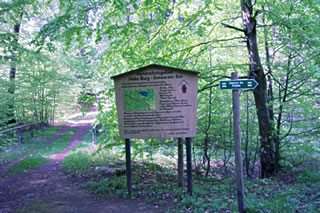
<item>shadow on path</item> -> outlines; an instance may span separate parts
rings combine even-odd
[[[11,162],[7,165],[2,167],[0,167],[0,176],[7,172],[9,168],[13,167],[15,165],[25,159],[31,156],[32,156],[33,153],[29,153]],[[60,127],[62,127],[62,128],[57,134],[44,143],[45,144],[49,144],[55,141],[64,135],[70,128],[70,126],[65,125]]]
[[[0,213],[19,212],[48,212],[70,213],[68,212],[85,213],[106,213],[110,212],[115,213],[119,213],[163,212],[165,212],[151,205],[146,204],[140,200],[135,200],[115,199],[105,198],[90,194],[84,190],[80,189],[77,184],[73,182],[73,179],[64,173],[61,168],[61,163],[63,159],[83,138],[87,134],[91,128],[91,123],[80,123],[82,124],[67,125],[61,133],[71,128],[76,128],[77,130],[67,148],[60,153],[53,156],[52,160],[47,164],[40,167],[12,177],[5,177],[0,180]],[[59,139],[58,134],[55,139]],[[51,140],[46,143],[55,141]]]

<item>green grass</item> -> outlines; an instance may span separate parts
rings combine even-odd
[[[82,173],[87,173],[90,171],[91,165],[91,158],[90,154],[80,150],[75,152],[74,152],[66,157],[63,162],[63,169],[72,175]]]
[[[166,165],[153,163],[143,161],[141,162],[134,162],[132,166],[133,176],[133,198],[139,198],[150,203],[168,208],[167,212],[237,212],[237,204],[236,187],[234,177],[225,177],[221,179],[209,178],[193,174],[193,197],[189,196],[186,189],[186,179],[184,188],[177,187],[177,178],[176,171]],[[319,159],[309,159],[310,162],[300,163],[290,167],[277,177],[269,179],[245,179],[245,204],[247,212],[261,212],[265,213],[274,212],[317,212],[320,208],[320,184]],[[103,151],[97,154],[95,146],[91,144],[91,136],[87,135],[80,145],[65,158],[63,162],[63,167],[66,172],[75,175],[86,174],[87,180],[82,186],[92,193],[117,198],[127,198],[126,180],[126,176],[98,177],[94,171],[95,166],[107,165],[111,167],[115,165],[125,166],[124,161],[119,161],[119,156],[114,153]]]
[[[24,137],[23,145],[16,143],[6,147],[4,152],[0,152],[0,158],[7,160],[9,163],[27,154],[32,153],[32,151],[38,149],[38,146],[39,147],[43,146],[43,142],[44,143],[55,135],[56,135],[59,130],[62,128],[58,127],[49,127],[51,128],[46,128],[42,130],[37,130],[34,132],[34,136],[32,139],[29,133],[24,133],[23,137]]]
[[[92,137],[91,133],[88,133],[81,142],[81,143],[74,148],[64,159],[62,163],[62,166],[65,171],[72,175],[82,174],[82,173],[86,174],[90,174],[95,168],[95,167],[107,165],[106,164],[108,161],[109,163],[108,165],[112,164],[113,166],[117,165],[122,161],[116,160],[118,155],[112,155],[110,152],[106,151],[97,152],[98,146],[91,143]]]
[[[66,132],[65,134],[55,141],[49,144],[44,143],[48,140],[38,141],[38,137],[44,137],[47,139],[53,137],[60,129],[54,128],[52,129],[45,129],[46,132],[42,132],[38,134],[34,141],[28,141],[28,143],[22,145],[21,150],[23,151],[17,152],[13,151],[9,152],[7,158],[12,160],[22,156],[29,153],[32,153],[32,156],[25,159],[8,169],[8,170],[4,175],[8,176],[15,175],[22,172],[27,171],[31,169],[37,168],[46,163],[51,159],[51,155],[59,153],[66,149],[68,145],[72,140],[72,136],[76,131],[74,128]]]
[[[81,173],[87,173],[89,172],[92,165],[93,158],[92,155],[91,157],[92,153],[87,147],[90,147],[91,141],[91,134],[87,134],[83,139],[80,144],[77,145],[64,159],[62,163],[62,166],[64,170],[73,175]]]
[[[317,213],[320,208],[320,182],[318,178],[317,183],[312,183],[308,182],[304,183],[297,183],[284,185],[283,181],[274,181],[267,185],[263,187],[259,186],[255,188],[255,192],[248,193],[246,199],[247,209],[251,212],[313,212]]]
[[[0,153],[0,157],[1,159],[5,159],[8,163],[7,163],[4,165],[8,164],[13,161],[29,153],[29,150],[22,149],[16,148],[12,149],[9,149],[8,151],[8,149],[4,152]],[[10,151],[11,150],[13,151]]]
[[[32,202],[21,209],[17,210],[17,213],[57,213],[62,212],[64,211],[60,211],[59,207],[55,206],[47,201],[35,200],[37,201],[32,201]]]
[[[71,142],[72,138],[76,131],[76,129],[72,129],[68,131],[63,135],[63,136],[51,143],[47,145],[43,146],[39,149],[38,148],[38,152],[44,155],[56,154],[62,151],[67,148],[68,144]]]
[[[175,170],[155,164],[143,162],[137,163],[133,163],[133,198],[140,198],[148,202],[158,205],[169,206],[167,212],[237,212],[237,204],[236,187],[234,177],[221,179],[208,178],[201,176],[193,175],[193,197],[189,196],[186,190],[186,186],[179,188],[176,180],[177,178]],[[245,202],[247,212],[317,212],[320,208],[320,183],[319,170],[316,165],[311,165],[307,168],[301,164],[301,167],[284,174],[280,177],[271,179],[255,179],[251,180],[245,179]],[[83,185],[89,192],[102,195],[127,198],[126,181],[126,175],[118,177],[100,177],[94,176],[85,183]],[[92,168],[98,165],[100,165],[101,161],[97,161],[93,152],[88,152],[91,146],[89,143],[83,143],[77,152],[76,150],[66,158],[64,162],[64,167],[66,171],[72,174],[78,174],[85,173],[90,176],[94,174]],[[104,165],[106,165],[106,158],[101,158],[100,160],[104,159]],[[292,179],[289,183],[287,178]]]
[[[30,134],[26,132],[25,132],[23,136],[27,139],[25,140],[29,140],[33,141],[37,139],[37,137],[42,137],[46,139],[48,139],[56,135],[56,134],[60,129],[61,131],[61,127],[49,127],[51,128],[46,128],[42,130],[35,130],[34,133],[34,138],[31,138]]]
[[[8,169],[8,170],[5,175],[9,176],[13,175],[27,171],[31,169],[37,168],[44,164],[48,162],[48,159],[45,158],[40,155],[34,155],[32,156],[27,158],[21,161],[12,167]]]
[[[123,176],[119,177],[112,177],[108,179],[101,179],[97,181],[90,181],[87,183],[82,185],[83,187],[88,189],[89,191],[90,192],[95,194],[112,196],[117,198],[121,198],[129,196],[128,195],[126,185],[122,183],[126,183],[126,178]]]

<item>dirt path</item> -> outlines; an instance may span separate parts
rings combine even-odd
[[[33,153],[29,153],[13,161],[7,165],[3,167],[0,167],[0,175],[6,173],[8,169],[12,167],[23,160],[33,155],[31,154]],[[53,137],[48,140],[45,144],[49,144],[53,142],[58,139],[67,132],[70,128],[69,126],[62,126],[62,129]]]
[[[108,213],[106,212],[119,213],[163,212],[165,212],[151,205],[146,204],[140,200],[110,199],[89,194],[84,190],[80,189],[73,179],[65,174],[61,168],[61,162],[68,152],[72,150],[88,132],[91,128],[90,124],[83,124],[79,125],[72,125],[73,128],[77,128],[77,132],[73,136],[72,140],[66,149],[57,155],[53,156],[53,160],[37,169],[26,172],[13,177],[5,177],[0,180],[0,213],[19,212],[45,212],[52,213],[58,212],[60,213],[81,212]]]

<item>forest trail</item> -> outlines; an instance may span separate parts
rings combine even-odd
[[[29,153],[13,161],[7,165],[3,167],[0,167],[0,175],[6,173],[8,170],[10,168],[17,164],[23,160],[27,158],[32,156],[33,153]],[[63,125],[61,130],[53,137],[49,139],[49,140],[45,142],[45,144],[49,144],[55,141],[65,134],[70,128],[70,126],[68,125]]]
[[[79,183],[63,172],[61,167],[61,163],[64,157],[78,144],[91,128],[91,123],[80,123],[65,125],[62,132],[69,128],[73,128],[77,130],[72,137],[72,141],[68,145],[68,147],[58,154],[52,156],[52,160],[48,163],[36,169],[11,177],[1,177],[0,184],[0,213],[23,212],[33,212],[60,213],[81,212],[85,213],[89,212],[102,213],[113,212],[117,213],[136,212],[163,212],[163,211],[151,205],[146,204],[141,200],[136,200],[114,199],[93,195],[84,190],[79,188]],[[55,141],[50,139],[47,143]],[[56,139],[60,137],[58,132]]]

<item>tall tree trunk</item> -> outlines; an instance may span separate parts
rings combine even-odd
[[[207,163],[206,174],[204,175],[208,176],[209,173],[211,168],[210,161],[210,154],[207,152],[209,152],[210,144],[209,145],[210,141],[209,134],[211,126],[212,118],[212,86],[209,91],[209,100],[208,107],[209,105],[208,112],[208,123],[205,131],[204,146],[203,164],[204,165],[206,165]]]
[[[20,31],[21,21],[23,14],[22,12],[20,15],[20,22],[15,24],[13,30],[14,30],[14,34],[15,36],[13,42],[13,46],[11,54],[11,62],[9,75],[9,79],[10,85],[9,83],[8,93],[10,94],[11,98],[11,99],[9,102],[7,115],[9,119],[8,124],[12,124],[16,123],[14,105],[15,83],[16,73],[16,64],[17,62],[16,57],[16,53],[18,44],[18,40]]]
[[[272,77],[272,69],[270,65],[271,65],[271,60],[267,35],[267,31],[265,26],[264,29],[264,36],[265,42],[264,40],[265,48],[266,62],[267,66],[267,70],[268,76],[267,74],[268,88],[268,107],[270,119],[271,121],[275,121],[274,110],[273,102],[274,100],[273,84]],[[278,126],[273,126],[273,129],[277,128],[276,129],[273,133],[273,138],[275,146],[275,170],[279,172],[280,166],[280,137],[279,139],[280,131],[280,125],[278,129],[277,127],[279,126],[277,125]],[[265,17],[263,14],[263,24],[266,25],[265,21]],[[281,120],[281,114],[278,118],[280,117]],[[279,128],[279,132],[277,131]],[[280,108],[282,108],[281,105]]]
[[[267,104],[268,100],[267,97],[267,86],[266,77],[264,73],[259,54],[257,41],[256,28],[256,17],[257,13],[253,15],[253,6],[251,0],[241,0],[241,6],[244,28],[244,33],[247,39],[247,47],[249,56],[250,66],[249,76],[257,81],[260,85],[253,91],[257,113],[259,127],[260,141],[260,148],[261,178],[271,177],[275,171],[275,162],[274,147],[273,132],[272,121],[271,121]]]

